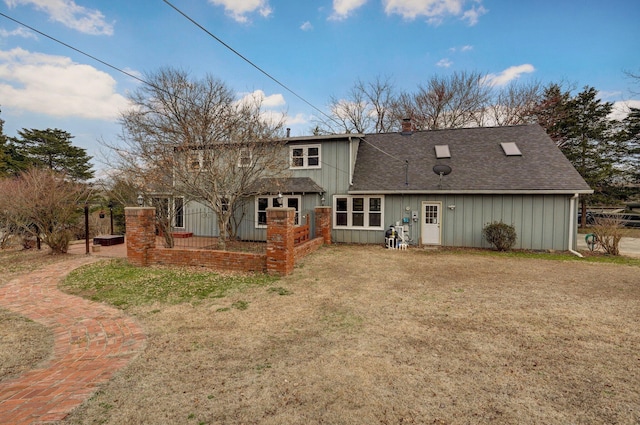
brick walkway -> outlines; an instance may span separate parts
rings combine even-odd
[[[25,424],[53,424],[63,419],[97,390],[97,386],[109,380],[112,375],[143,350],[146,339],[140,326],[133,320],[114,308],[57,291],[57,282],[71,270],[85,264],[96,261],[95,257],[74,255],[68,260],[15,279],[0,287],[0,306],[29,318],[48,327],[54,333],[54,346],[51,358],[43,364],[17,377],[0,382],[0,424],[20,425]]]

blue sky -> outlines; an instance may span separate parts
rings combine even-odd
[[[432,75],[447,75],[456,71],[475,71],[490,74],[496,86],[513,81],[567,82],[580,89],[587,84],[598,89],[603,100],[640,107],[640,83],[625,76],[624,71],[640,72],[640,0],[328,0],[306,1],[262,0],[170,0],[175,6],[314,106],[325,111],[330,97],[343,98],[357,80],[372,81],[378,76],[390,78],[398,90],[412,91]],[[241,94],[257,92],[264,96],[264,105],[275,112],[286,111],[293,136],[309,134],[316,111],[214,40],[161,0],[0,0],[0,12],[136,76],[168,65],[187,70],[196,78],[210,73]],[[61,128],[75,136],[74,143],[99,158],[101,147],[97,140],[116,141],[120,128],[117,123],[118,113],[127,107],[126,93],[136,88],[140,82],[0,16],[0,118],[5,119],[5,134],[15,137],[19,128]]]

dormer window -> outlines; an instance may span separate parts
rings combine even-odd
[[[316,145],[298,145],[290,146],[290,167],[296,169],[306,169],[321,168],[320,163],[321,159],[320,154],[320,144]]]

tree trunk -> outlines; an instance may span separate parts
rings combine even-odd
[[[217,214],[218,218],[219,236],[217,242],[218,250],[226,251],[227,228],[229,221],[229,217],[227,214],[221,215],[223,214]]]
[[[586,205],[586,201],[584,197],[580,200],[581,208],[581,218],[580,227],[585,229],[586,225],[587,216],[586,212],[587,210]]]

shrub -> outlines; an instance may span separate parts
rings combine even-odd
[[[607,254],[616,256],[619,255],[619,242],[626,233],[626,229],[624,227],[622,216],[618,215],[606,215],[595,218],[595,223],[592,227],[592,231],[600,242],[603,248]]]
[[[485,240],[495,246],[496,249],[500,251],[505,251],[510,249],[515,244],[517,237],[516,231],[514,225],[507,225],[501,221],[487,224],[483,229],[482,233]]]

